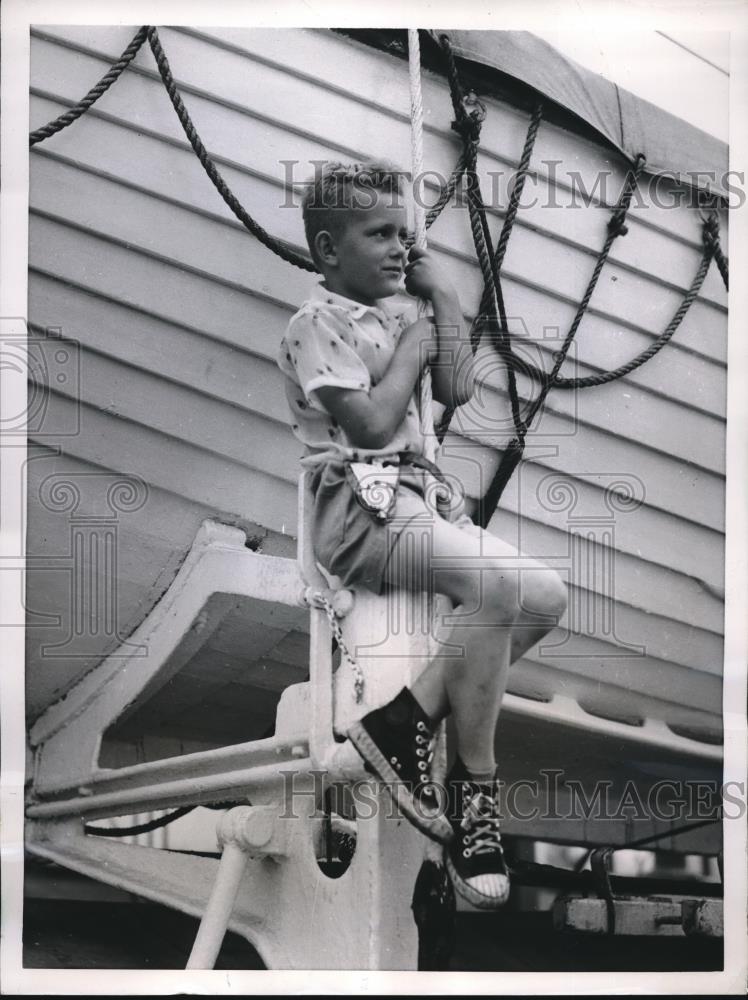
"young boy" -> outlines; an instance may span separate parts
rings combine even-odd
[[[433,505],[429,488],[441,474],[427,459],[416,388],[424,364],[431,364],[434,399],[453,408],[467,402],[473,389],[472,357],[456,292],[426,250],[405,250],[408,235],[399,172],[385,161],[360,164],[328,163],[309,185],[302,204],[307,242],[323,279],[291,320],[279,353],[295,435],[307,448],[301,464],[313,470],[313,540],[317,561],[345,584],[382,593],[386,588],[435,589],[451,598],[457,622],[449,636],[450,657],[436,657],[412,684],[387,705],[368,714],[347,733],[369,769],[383,781],[405,815],[426,834],[445,843],[445,860],[456,890],[476,906],[492,909],[506,901],[510,885],[499,832],[494,734],[510,664],[556,624],[566,605],[566,590],[558,575],[477,526],[458,508]],[[367,509],[357,499],[351,462],[399,466],[400,479],[389,520]],[[438,722],[451,712],[455,724],[457,759],[447,781],[447,810],[439,806],[429,772]],[[399,292],[403,276],[407,293],[430,302],[433,317],[416,320],[416,308],[390,309],[385,301]],[[424,517],[429,518],[430,546],[414,544],[423,532]],[[420,566],[409,565],[416,551]]]

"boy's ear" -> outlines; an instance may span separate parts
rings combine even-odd
[[[328,266],[336,266],[338,262],[338,254],[332,234],[328,231],[322,230],[315,235],[314,243],[314,247],[317,256],[320,262]]]

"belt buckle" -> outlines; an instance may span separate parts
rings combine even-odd
[[[386,521],[395,503],[396,497],[396,486],[383,475],[382,479],[376,478],[376,469],[384,470],[384,466],[388,463],[382,458],[375,456],[367,459],[365,464],[372,468],[373,472],[360,475],[356,474],[355,465],[353,470],[358,482],[358,495],[363,506],[367,509],[380,521]],[[396,462],[388,464],[400,464]]]

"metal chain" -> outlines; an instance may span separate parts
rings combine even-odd
[[[342,630],[333,605],[322,591],[315,591],[312,596],[312,600],[325,611],[334,637],[343,657],[347,660],[354,674],[354,687],[356,703],[361,703],[364,694],[365,680],[362,669],[351,653],[343,637]]]

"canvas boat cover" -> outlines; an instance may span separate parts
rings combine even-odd
[[[727,144],[572,61],[537,36],[525,31],[471,31],[446,29],[430,31],[434,38],[447,34],[456,56],[493,68],[538,92],[585,121],[632,161],[640,152],[645,155],[647,172],[676,177],[683,182],[723,197],[727,195],[728,148]]]

